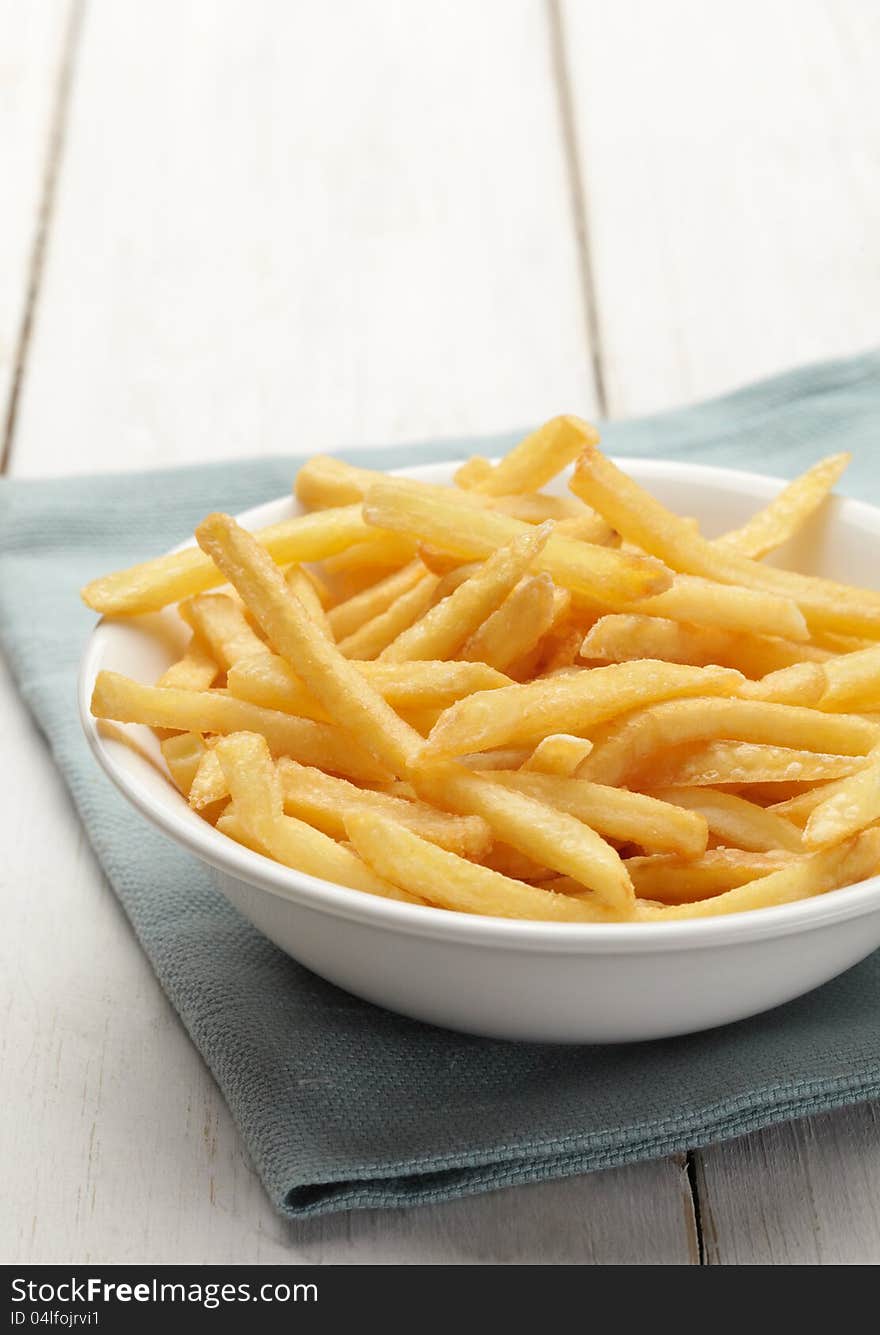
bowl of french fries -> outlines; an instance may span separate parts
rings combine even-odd
[[[880,510],[830,493],[849,460],[831,455],[789,485],[762,476],[683,464],[607,458],[589,424],[571,415],[551,420],[502,457],[377,473],[322,455],[304,463],[290,494],[239,516],[209,513],[188,545],[89,583],[82,597],[102,617],[85,649],[79,687],[83,727],[100,764],[129,800],[170,838],[213,867],[219,889],[254,925],[297,960],[350,992],[423,1021],[498,1038],[569,1042],[631,1042],[704,1029],[773,1008],[840,974],[880,944],[880,592],[851,583],[880,560]]]

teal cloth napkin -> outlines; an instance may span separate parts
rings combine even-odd
[[[880,1094],[880,954],[801,1000],[749,1021],[690,1037],[634,1046],[573,1048],[493,1042],[442,1031],[371,1006],[322,981],[272,946],[215,892],[209,872],[144,822],[113,789],[88,753],[76,716],[74,682],[77,660],[94,619],[77,598],[80,585],[99,574],[161,551],[180,540],[211,509],[238,511],[288,490],[297,462],[289,457],[144,474],[41,481],[5,481],[0,488],[0,637],[20,689],[46,736],[98,856],[167,994],[218,1081],[274,1204],[290,1218],[350,1208],[408,1205],[586,1171],[681,1150]],[[605,446],[622,455],[691,459],[791,475],[824,453],[850,447],[857,455],[844,490],[880,503],[877,450],[880,425],[880,354],[796,371],[709,403],[639,421],[608,424]],[[509,442],[481,440],[357,452],[358,461],[377,468],[454,457]]]

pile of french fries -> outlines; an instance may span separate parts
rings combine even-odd
[[[693,519],[676,517],[600,452],[596,430],[574,416],[552,419],[498,462],[469,459],[447,488],[373,472],[319,455],[301,467],[294,491],[307,512],[250,535],[226,514],[210,514],[195,531],[198,546],[98,579],[82,592],[87,605],[104,615],[133,616],[175,604],[191,635],[185,654],[152,686],[102,671],[91,704],[96,718],[156,728],[169,775],[193,808],[226,836],[288,867],[375,895],[472,914],[562,922],[664,921],[718,915],[788,903],[864,880],[880,871],[880,594],[763,564],[818,509],[849,461],[843,454],[821,461],[739,529],[709,541]],[[572,464],[568,495],[546,495],[541,488]]]

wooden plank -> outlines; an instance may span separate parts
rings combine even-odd
[[[618,415],[636,414],[702,397],[797,363],[857,351],[876,343],[880,287],[877,237],[880,233],[880,126],[876,114],[876,63],[880,40],[880,9],[857,0],[751,0],[709,5],[697,0],[619,0],[616,4],[562,0],[564,30],[585,195],[604,372],[611,411]]]
[[[63,172],[16,432],[14,471],[37,475],[510,427],[568,407],[589,412],[594,404],[544,12],[540,3],[431,4],[261,5],[259,22],[238,5],[140,5],[94,0],[85,25]],[[0,1246],[9,1259],[43,1262],[449,1261],[692,1262],[697,1243],[683,1163],[673,1160],[400,1213],[367,1212],[294,1228],[275,1216],[249,1164],[224,1103],[160,990],[97,866],[41,742],[5,678],[0,681],[0,728],[16,761],[16,789],[0,818],[16,857],[2,871],[6,914],[2,1069],[5,1088],[0,1154],[8,1168]]]
[[[769,1265],[876,1265],[880,1259],[880,1107],[863,1105],[837,1113],[792,1123],[706,1151],[700,1157],[698,1177],[703,1202],[702,1219],[708,1264]]]
[[[4,1165],[4,1207],[0,1217],[0,1255],[19,1263],[221,1263],[294,1262],[404,1264],[420,1262],[689,1263],[697,1246],[684,1164],[674,1159],[402,1212],[369,1211],[290,1226],[275,1214],[249,1162],[225,1103],[163,994],[91,852],[50,757],[4,671],[0,668],[0,730],[17,770],[1,813],[5,847],[16,850],[0,869],[5,929],[0,940],[0,1099],[0,1160]]]
[[[880,184],[871,166],[880,148],[874,73],[880,46],[880,11],[857,0],[775,0],[706,6],[695,0],[672,0],[660,8],[644,0],[622,0],[614,5],[561,0],[569,86],[587,213],[583,224],[594,278],[602,372],[612,413],[627,416],[707,395],[801,361],[844,354],[876,342],[876,313],[880,296]],[[708,1263],[876,1262],[880,1252],[876,1205],[880,1182],[876,1106],[770,1130],[694,1156]]]
[[[53,158],[53,126],[71,11],[67,0],[27,4],[0,3],[0,159],[3,175],[3,206],[0,210],[0,439],[0,457],[4,449],[23,343],[26,337],[30,287],[38,261],[42,211]]]
[[[255,10],[231,0],[181,5],[175,0],[93,0],[85,21],[56,220],[20,410],[13,468],[26,475],[134,467],[512,428],[564,410],[592,412],[593,400],[544,6],[537,0],[453,0],[438,7],[432,0],[261,3]]]

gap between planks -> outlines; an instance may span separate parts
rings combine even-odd
[[[14,351],[12,380],[0,447],[0,476],[7,472],[12,458],[17,412],[40,290],[50,229],[54,211],[57,183],[63,156],[69,107],[86,0],[72,0],[62,45],[62,52],[47,145],[42,187],[35,221],[33,239],[28,266],[25,300]]]

